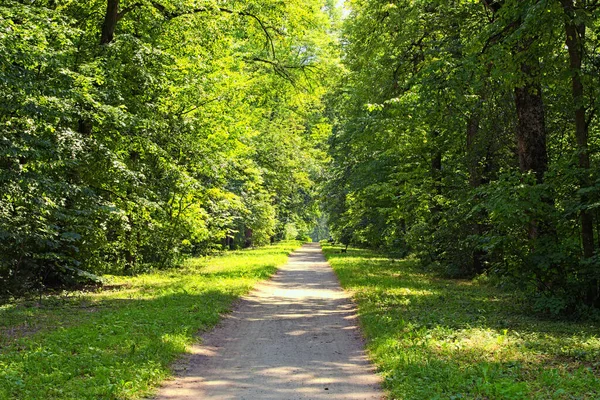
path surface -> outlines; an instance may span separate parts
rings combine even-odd
[[[168,382],[161,388],[157,400],[189,399],[244,399],[249,400],[336,399],[381,399],[383,395],[379,386],[379,381],[365,355],[353,304],[342,290],[331,268],[326,262],[318,244],[308,244],[292,254],[287,265],[281,268],[272,280],[261,284],[249,295],[243,298],[236,308],[217,328],[203,336],[203,343],[193,349],[192,355],[182,363],[178,378]]]

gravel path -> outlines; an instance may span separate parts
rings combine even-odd
[[[326,262],[318,244],[307,244],[290,256],[289,263],[280,269],[273,279],[260,285],[240,302],[233,312],[225,318],[221,324],[203,337],[202,345],[196,346],[190,356],[180,364],[177,378],[167,383],[161,388],[157,400],[190,399],[245,399],[249,400],[336,399],[382,399],[383,395],[379,385],[379,379],[366,358],[353,304],[346,293],[342,291],[332,269]]]

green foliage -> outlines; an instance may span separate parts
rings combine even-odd
[[[345,289],[351,291],[358,304],[358,312],[370,355],[384,378],[384,385],[393,399],[570,399],[574,398],[593,399],[600,393],[600,380],[598,376],[600,345],[597,322],[577,323],[545,320],[535,317],[519,292],[498,289],[482,282],[442,279],[431,273],[425,273],[414,259],[391,259],[383,254],[367,250],[348,249],[348,253],[341,254],[333,247],[324,245],[325,254]]]
[[[235,299],[249,291],[257,281],[268,278],[278,267],[286,262],[288,254],[299,246],[299,242],[284,242],[257,250],[243,250],[216,257],[188,259],[181,269],[143,274],[136,277],[113,277],[107,289],[94,293],[70,293],[65,296],[46,296],[36,301],[23,301],[0,307],[0,399],[40,399],[44,398],[65,399],[96,399],[100,398],[139,399],[152,393],[159,383],[171,374],[170,365],[197,340],[197,332],[207,330],[217,323],[221,314],[227,311]]]
[[[295,219],[310,225],[316,217],[314,188],[325,153],[316,149],[329,125],[321,116],[326,76],[337,60],[327,33],[333,23],[319,1],[221,2],[217,8],[211,1],[117,1],[119,17],[111,35],[105,34],[107,1],[75,2],[68,0],[27,2],[7,0],[0,7],[0,296],[52,286],[84,282],[95,274],[135,274],[153,267],[168,268],[179,264],[190,254],[206,254],[224,247],[261,246],[280,236],[280,226]]]
[[[328,96],[329,116],[333,124],[328,150],[331,160],[322,196],[333,237],[339,241],[393,252],[401,256],[412,252],[423,266],[453,277],[473,277],[483,273],[494,275],[504,284],[524,287],[543,312],[571,314],[574,310],[600,306],[600,283],[598,257],[600,216],[598,212],[599,126],[597,115],[600,83],[598,70],[599,18],[594,5],[566,0],[559,2],[530,1],[510,2],[401,2],[354,0],[346,3],[352,12],[343,22],[343,71],[338,82],[338,89]],[[572,53],[565,45],[565,29],[571,21],[580,29],[581,71],[576,70]],[[533,97],[540,93],[543,112],[529,112],[515,99],[520,90]],[[542,127],[540,137],[526,139],[520,126],[533,121]],[[574,79],[579,77],[585,95],[578,98],[572,93]],[[581,134],[574,121],[584,115],[587,133]],[[595,254],[586,253],[583,244],[585,237]],[[583,216],[592,221],[584,235]],[[589,168],[585,164],[585,154],[589,155]]]

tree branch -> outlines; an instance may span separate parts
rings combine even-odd
[[[175,115],[179,117],[194,111],[198,109],[203,106],[215,101],[221,100],[223,98],[220,96],[213,98],[200,103],[190,109],[176,113]]]
[[[118,12],[117,17],[117,21],[119,21],[128,13],[139,7],[142,4],[138,3],[135,3],[125,8]]]
[[[162,5],[156,2],[152,2],[152,4],[163,16],[169,20],[186,15],[215,11],[244,17],[248,17],[256,21],[265,35],[266,42],[265,43],[265,48],[274,59],[275,57],[275,48],[272,35],[270,31],[273,31],[281,35],[284,35],[281,31],[272,26],[268,26],[260,17],[253,13],[248,11],[237,11],[223,7],[216,7],[212,8],[204,7],[199,7],[191,10],[170,12]]]

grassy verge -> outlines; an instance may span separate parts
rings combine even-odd
[[[286,242],[261,249],[233,252],[218,257],[189,260],[182,269],[146,274],[131,278],[112,277],[111,289],[95,293],[66,293],[62,296],[50,296],[32,301],[0,306],[0,399],[135,399],[148,395],[158,383],[170,375],[169,365],[195,341],[197,332],[214,326],[236,298],[248,292],[257,281],[268,278],[278,266],[284,264],[290,251],[300,246],[300,242]]]
[[[409,260],[391,260],[373,252],[351,249],[345,254],[325,245],[325,254],[344,287],[352,292],[358,304],[360,320],[368,342],[368,349],[384,380],[384,385],[395,399],[600,399],[600,330],[597,324],[552,321],[536,318],[509,293],[476,282],[441,279],[420,270]]]

